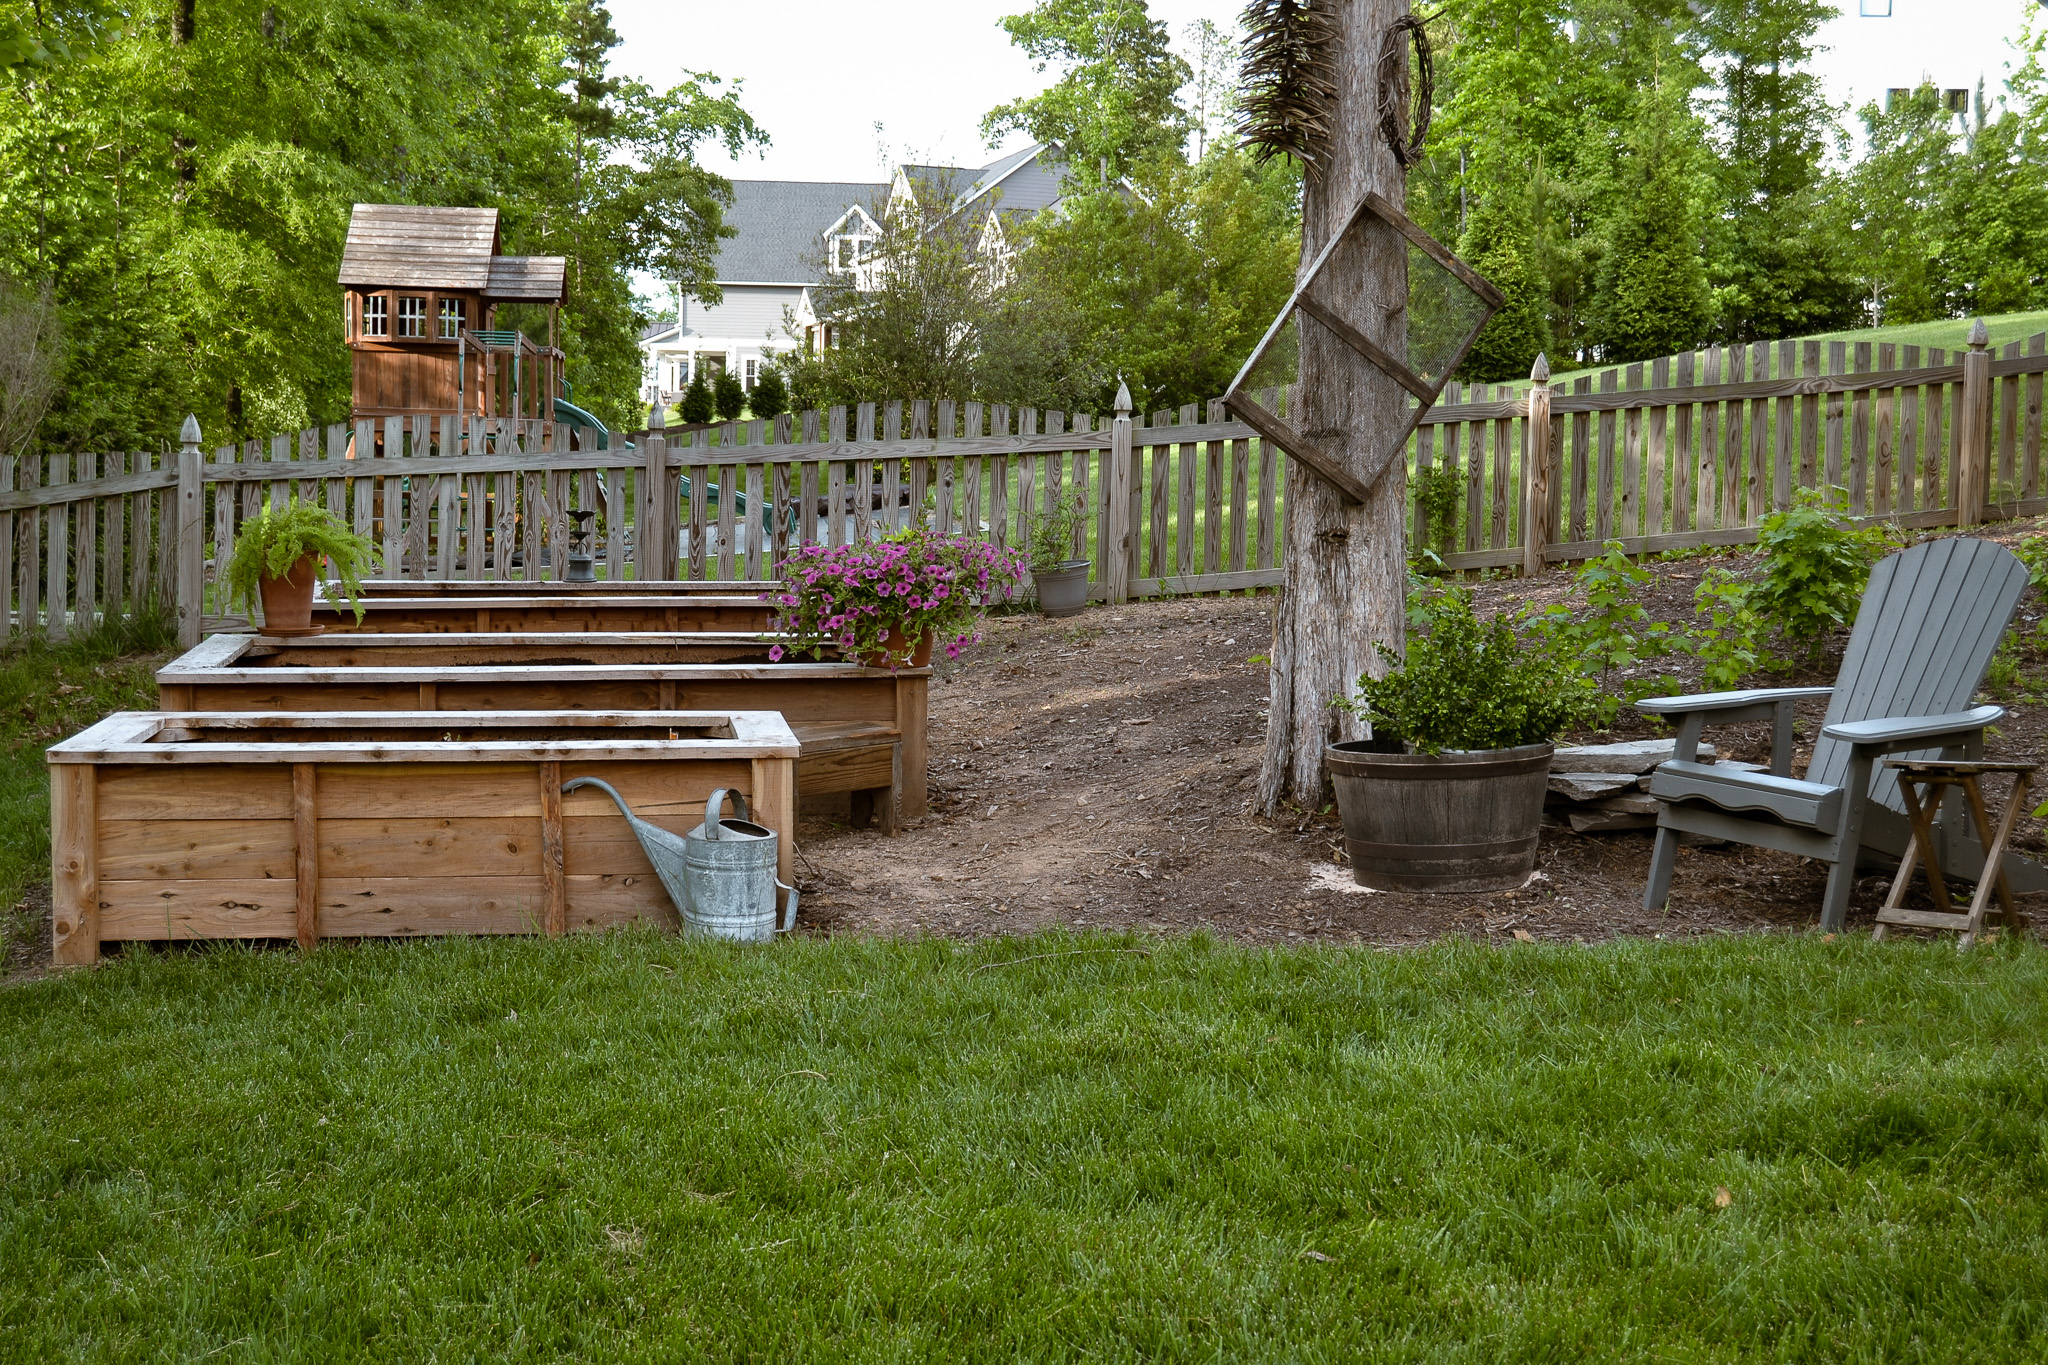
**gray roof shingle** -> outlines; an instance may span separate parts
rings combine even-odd
[[[724,215],[726,223],[738,230],[738,235],[723,240],[714,278],[723,283],[811,283],[819,278],[823,254],[822,234],[852,206],[859,205],[879,220],[890,186],[876,183],[733,180],[733,202]]]

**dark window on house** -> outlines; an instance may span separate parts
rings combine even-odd
[[[1861,0],[1859,13],[1863,17],[1892,17],[1892,0]]]
[[[362,334],[366,337],[385,337],[389,335],[388,298],[379,294],[364,298]]]
[[[467,300],[456,298],[444,298],[439,301],[439,336],[443,339],[456,339],[467,324]]]
[[[408,338],[424,337],[425,333],[425,321],[427,313],[427,301],[424,297],[410,296],[400,296],[398,311],[398,336]]]
[[[1943,94],[1943,106],[1948,112],[1960,114],[1968,112],[1971,92],[1967,89],[1944,89]]]

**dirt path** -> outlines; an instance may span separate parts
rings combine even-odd
[[[824,932],[928,933],[972,937],[1049,927],[1210,930],[1235,939],[1267,942],[1324,937],[1401,945],[1455,933],[1589,940],[1621,934],[1680,934],[1807,927],[1816,921],[1825,872],[1816,864],[1766,851],[1728,846],[1683,850],[1670,910],[1650,917],[1639,906],[1652,843],[1649,833],[1589,835],[1546,829],[1536,884],[1518,893],[1436,896],[1367,893],[1350,881],[1333,812],[1275,825],[1248,813],[1265,724],[1267,652],[1272,598],[1189,599],[1098,608],[1060,622],[1020,616],[992,621],[986,641],[946,668],[932,688],[932,815],[895,838],[812,819],[802,826],[806,922]],[[1534,583],[1486,584],[1485,598],[1559,596],[1565,579],[1553,573]],[[1689,605],[1694,566],[1673,566],[1659,595]],[[1862,881],[1851,917],[1867,921],[1883,894],[1883,877]],[[1768,742],[1758,730],[1723,740],[1731,757]],[[1633,719],[1611,739],[1650,731]]]

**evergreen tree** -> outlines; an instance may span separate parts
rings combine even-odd
[[[705,424],[713,420],[715,412],[712,394],[704,379],[703,368],[700,364],[687,389],[680,405],[680,420],[687,425]]]
[[[1673,137],[1675,91],[1646,93],[1639,125],[1624,156],[1614,198],[1619,201],[1600,260],[1592,309],[1594,338],[1604,362],[1627,362],[1664,356],[1692,349],[1705,338],[1712,318],[1688,148]]]
[[[788,393],[779,369],[775,364],[764,362],[752,391],[748,397],[748,408],[754,418],[764,420],[771,419],[789,410]]]
[[[739,379],[730,370],[721,370],[712,385],[711,398],[718,418],[722,421],[733,421],[739,418],[746,406],[746,393]]]
[[[1528,222],[1509,201],[1512,192],[1502,189],[1480,201],[1472,210],[1457,254],[1506,296],[1506,305],[1489,320],[1459,368],[1460,379],[1488,382],[1526,379],[1536,358],[1549,344],[1547,283],[1536,268]]]
[[[1714,59],[1721,91],[1723,223],[1713,274],[1721,305],[1720,336],[1735,341],[1781,338],[1857,322],[1860,293],[1832,199],[1841,192],[1823,165],[1831,134],[1836,134],[1833,112],[1810,65],[1818,27],[1837,12],[1829,0],[1700,0],[1695,37]]]

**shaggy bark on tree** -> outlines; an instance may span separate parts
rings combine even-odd
[[[1289,416],[1295,428],[1371,487],[1365,504],[1351,505],[1329,484],[1290,459],[1286,476],[1285,577],[1271,652],[1269,725],[1259,787],[1261,807],[1272,815],[1287,805],[1320,806],[1330,789],[1322,760],[1326,743],[1365,736],[1363,720],[1331,704],[1353,694],[1360,672],[1384,673],[1375,645],[1403,646],[1406,569],[1404,462],[1395,458],[1379,469],[1406,416],[1406,390],[1305,313],[1297,313],[1300,341],[1298,408]],[[1339,8],[1343,42],[1337,60],[1337,90],[1324,173],[1304,186],[1302,269],[1317,256],[1366,190],[1377,190],[1397,205],[1405,202],[1405,174],[1381,135],[1376,107],[1375,59],[1385,27],[1407,11],[1405,0],[1355,0]],[[1405,355],[1406,254],[1403,237],[1370,216],[1326,265],[1313,291],[1321,301],[1395,356]]]

